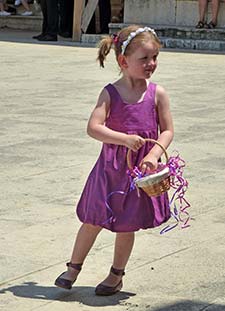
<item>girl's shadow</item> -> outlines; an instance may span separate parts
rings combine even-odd
[[[79,286],[75,286],[71,291],[61,289],[56,287],[47,287],[38,285],[38,283],[34,282],[26,282],[21,285],[12,286],[4,289],[0,290],[0,294],[5,294],[3,293],[9,292],[18,297],[37,299],[50,300],[57,300],[66,302],[72,301],[76,301],[81,303],[85,305],[95,306],[118,305],[136,294],[133,293],[125,292],[122,291],[115,295],[111,296],[104,297],[100,297],[95,295],[93,287]]]
[[[113,296],[101,297],[95,295],[93,287],[75,287],[70,291],[63,290],[56,287],[47,287],[41,286],[34,282],[26,282],[21,285],[13,286],[0,290],[0,294],[5,294],[3,293],[9,292],[18,297],[37,299],[49,300],[56,301],[56,300],[66,302],[76,301],[85,305],[97,307],[106,306],[114,306],[120,304],[126,305],[125,300],[126,300],[135,295],[134,293],[124,292],[123,291]],[[190,301],[186,300],[184,301],[178,301],[172,304],[166,305],[168,306],[157,307],[152,310],[151,306],[149,310],[147,306],[145,308],[146,311],[150,310],[158,311],[188,311],[205,310],[209,308],[209,303],[204,302],[200,301]],[[225,311],[225,305],[213,304],[211,306],[213,311]],[[138,305],[130,303],[131,310],[136,310],[137,306]]]

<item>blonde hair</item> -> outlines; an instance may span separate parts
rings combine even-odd
[[[108,36],[105,37],[100,41],[99,46],[97,61],[99,61],[100,65],[100,66],[104,68],[104,63],[113,45],[117,61],[120,54],[122,54],[122,47],[124,42],[128,40],[129,35],[133,32],[135,32],[141,27],[137,25],[131,25],[119,31],[116,35]],[[140,44],[150,40],[158,47],[156,48],[161,48],[162,46],[160,41],[158,37],[153,32],[149,31],[144,31],[140,33],[139,33],[129,41],[129,43],[126,47],[125,51],[123,54],[127,56],[128,55],[132,54],[137,47],[141,45]]]

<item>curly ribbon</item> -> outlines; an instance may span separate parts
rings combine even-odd
[[[176,221],[176,223],[172,225],[169,225],[162,229],[160,233],[161,234],[165,233],[180,225],[182,229],[190,227],[189,220],[190,222],[190,216],[187,210],[190,206],[189,202],[185,199],[185,193],[188,187],[188,182],[183,176],[183,172],[185,165],[185,161],[180,157],[177,152],[177,155],[169,158],[167,165],[169,167],[170,175],[170,186],[175,190],[169,203],[171,214]]]
[[[123,191],[114,191],[107,195],[107,198],[105,202],[106,207],[109,212],[111,216],[105,221],[102,223],[103,225],[107,223],[113,223],[116,221],[116,217],[115,217],[113,212],[108,202],[109,202],[110,197],[116,194],[120,194],[123,195],[127,194],[132,191],[136,189],[138,197],[140,197],[140,195],[139,188],[135,185],[134,178],[138,177],[139,178],[146,176],[144,175],[143,175],[141,171],[137,168],[139,167],[135,167],[131,170],[127,170],[127,172],[126,172],[129,178],[129,189],[127,192]]]
[[[138,190],[138,197],[139,195],[139,191],[134,182],[134,178],[137,177],[141,178],[142,177],[143,177],[142,173],[139,171],[137,167],[135,167],[132,171],[128,170],[127,170],[126,174],[127,173],[129,177],[129,184],[130,184],[128,192],[120,191],[114,191],[107,195],[107,198],[105,202],[106,207],[109,212],[111,216],[105,221],[102,223],[103,225],[107,223],[113,223],[116,221],[116,217],[115,217],[113,212],[108,202],[109,202],[110,197],[116,194],[120,194],[123,195],[127,194],[132,191],[136,189]]]
[[[116,217],[115,217],[111,208],[108,202],[111,196],[115,194],[120,194],[122,195],[127,194],[126,192],[122,191],[113,191],[115,192],[111,192],[107,197],[107,200],[105,201],[106,207],[108,210],[111,216],[105,221],[102,223],[103,225],[107,223],[114,223],[116,221]]]
[[[175,228],[180,224],[182,229],[189,227],[190,216],[187,210],[190,206],[189,202],[185,199],[185,193],[188,187],[188,182],[183,176],[183,172],[185,165],[185,161],[178,155],[170,157],[167,164],[165,165],[169,167],[170,175],[170,186],[175,190],[169,203],[169,207],[171,212],[172,217],[176,220],[176,224],[168,225],[160,231],[160,234],[163,234]],[[136,189],[138,197],[140,196],[139,189],[135,184],[134,179],[135,177],[141,178],[145,176],[136,166],[132,171],[128,169],[127,173],[129,177],[130,184],[128,192],[122,191],[114,191],[109,194],[105,202],[107,210],[108,210],[111,216],[104,222],[101,224],[111,223],[115,223],[116,219],[110,206],[108,202],[111,196],[115,194],[119,194],[124,195]],[[163,165],[159,163],[161,169]]]

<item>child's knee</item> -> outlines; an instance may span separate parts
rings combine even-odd
[[[86,230],[96,232],[100,232],[102,229],[102,227],[90,224],[86,224],[88,223],[82,225]]]

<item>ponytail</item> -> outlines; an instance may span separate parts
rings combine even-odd
[[[112,47],[113,43],[113,37],[107,36],[101,40],[99,44],[99,47],[97,61],[99,61],[100,65],[100,66],[104,68],[104,62]]]
[[[116,34],[109,35],[105,37],[100,41],[99,46],[97,60],[100,64],[100,66],[104,68],[104,63],[107,56],[109,53],[113,45],[117,62],[120,54],[126,55],[130,55],[138,46],[147,40],[151,40],[155,44],[158,49],[161,48],[161,43],[154,30],[148,27],[143,28],[137,25],[131,25],[121,30]]]

